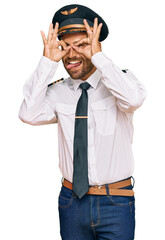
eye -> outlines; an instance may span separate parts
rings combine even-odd
[[[81,47],[87,45],[86,43],[82,43],[84,44],[79,44],[78,47]]]

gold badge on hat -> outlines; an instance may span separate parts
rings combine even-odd
[[[78,7],[75,7],[77,8],[67,10],[62,12],[61,13],[61,14],[66,15],[70,15],[77,11]]]

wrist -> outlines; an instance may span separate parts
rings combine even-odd
[[[96,53],[101,52],[103,51],[101,50],[97,50],[92,52],[92,56],[94,56]]]
[[[112,60],[107,57],[104,52],[100,51],[102,52],[97,52],[96,54],[92,56],[91,61],[93,64],[94,65],[98,68],[97,69],[101,71],[104,66],[108,64],[112,65]]]
[[[99,44],[93,45],[92,48],[92,56],[97,53],[102,51],[100,42]]]
[[[61,60],[59,59],[55,59],[50,56],[49,56],[45,54],[43,54],[43,56],[50,60],[54,62],[58,62],[57,63]]]

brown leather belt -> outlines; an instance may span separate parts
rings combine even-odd
[[[109,195],[127,196],[132,196],[134,195],[134,191],[133,190],[125,189],[119,189],[130,185],[131,185],[131,178],[117,182],[109,184],[108,185],[109,191]],[[87,194],[100,195],[107,195],[106,187],[105,185],[101,185],[101,186],[96,185],[94,186],[90,186],[88,191]],[[72,190],[73,190],[72,183],[64,179],[62,183],[64,186]]]

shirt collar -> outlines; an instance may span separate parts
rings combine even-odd
[[[87,81],[91,86],[92,87],[95,89],[96,89],[98,84],[100,80],[101,74],[98,70],[97,68],[96,70],[88,79],[84,81],[80,79],[72,79],[71,77],[71,79],[73,86],[73,87],[76,92],[77,90],[78,89],[80,84],[83,82]]]

